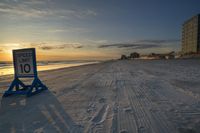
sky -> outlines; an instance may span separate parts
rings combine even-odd
[[[184,21],[200,13],[200,0],[0,0],[0,61],[12,60],[12,50],[16,49],[33,47],[36,48],[38,60],[102,60],[119,58],[123,54],[129,54],[132,52],[138,52],[142,54],[157,53],[166,53],[172,51],[180,51],[181,47],[181,28]]]

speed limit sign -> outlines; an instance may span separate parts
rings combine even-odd
[[[6,97],[15,94],[20,94],[24,95],[31,96],[35,94],[39,93],[44,90],[46,90],[48,89],[40,80],[37,74],[36,55],[35,48],[30,48],[26,49],[23,49],[13,50],[13,59],[14,65],[15,75],[14,79],[11,84],[7,91],[6,90],[3,96]],[[30,83],[32,84],[26,84],[20,79],[23,78],[31,78],[34,80]]]
[[[36,63],[35,50],[34,48],[31,48],[27,49],[23,49],[17,50],[13,50],[14,67],[15,71],[15,76],[20,77],[34,77],[34,74],[35,76],[37,71],[36,68]]]

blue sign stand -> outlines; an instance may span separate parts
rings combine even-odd
[[[41,92],[41,91],[49,89],[39,80],[37,72],[36,57],[35,52],[35,48],[28,48],[30,49],[13,50],[14,67],[15,71],[15,77],[13,81],[7,91],[5,91],[4,95],[2,96],[7,97],[11,95],[19,94],[28,96],[28,97]],[[20,52],[26,55],[32,55],[31,56],[31,65],[27,64],[24,64],[29,67],[26,67],[25,72],[27,72],[26,74],[22,74],[21,72],[20,75],[18,71],[19,67],[19,62],[18,64],[17,59],[19,58],[17,54],[15,53]],[[31,85],[26,85],[19,79],[21,78],[33,78],[33,81]],[[28,72],[31,72],[30,69],[34,69],[31,71],[34,73],[29,74]],[[26,60],[22,59],[25,61],[29,58],[24,59]],[[27,54],[26,51],[30,52]],[[20,64],[22,66],[24,65],[22,64]],[[32,64],[32,68],[31,67]]]

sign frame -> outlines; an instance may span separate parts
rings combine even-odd
[[[13,63],[15,72],[14,75],[14,79],[11,84],[7,91],[6,90],[3,96],[4,97],[8,97],[8,96],[16,94],[25,95],[28,97],[33,95],[39,93],[44,90],[48,90],[48,88],[42,83],[38,77],[37,71],[36,54],[35,48],[26,48],[28,49],[23,49],[13,50]],[[32,60],[33,70],[33,74],[29,75],[18,75],[17,70],[17,57],[16,52],[27,51],[27,50],[32,52]],[[33,78],[33,80],[31,84],[27,85],[23,83],[24,82],[19,79],[21,78]],[[25,66],[24,69],[25,71]]]

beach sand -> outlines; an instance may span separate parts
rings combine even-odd
[[[25,96],[12,96],[4,98],[0,98],[0,133],[8,133],[12,132],[21,133],[53,133],[57,132],[68,133],[152,133],[200,133],[200,127],[200,60],[195,60],[131,60],[127,61],[112,61],[96,64],[39,72],[39,78],[48,86],[49,90],[28,98]],[[0,90],[5,91],[13,79],[12,75],[0,77]]]

